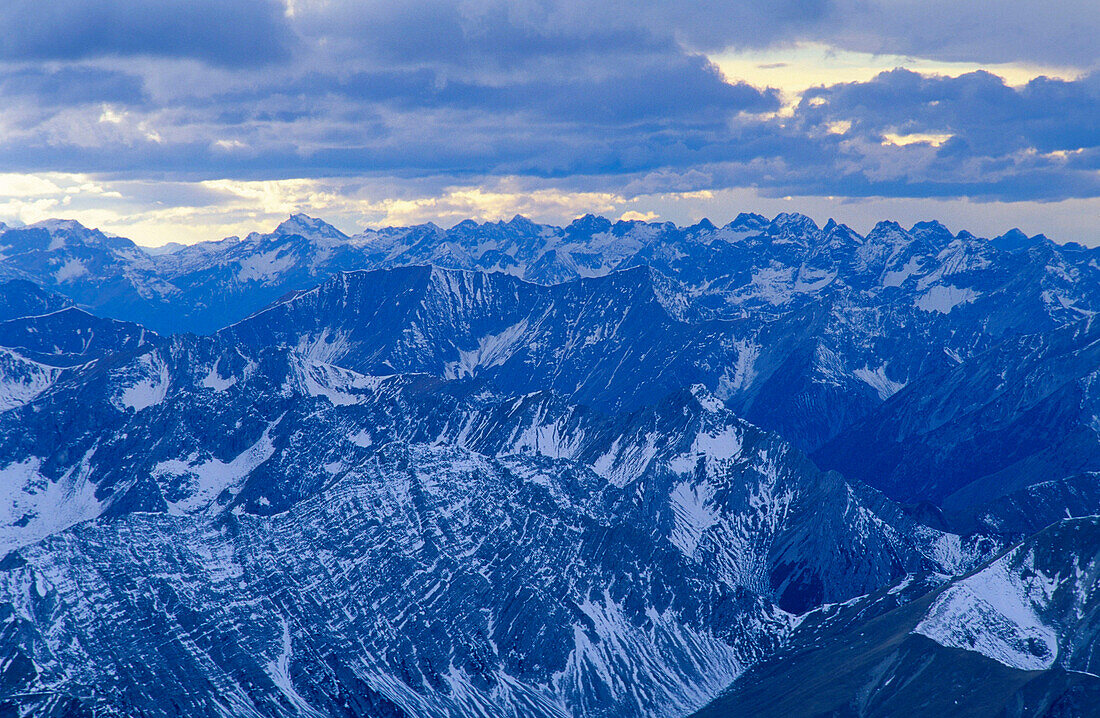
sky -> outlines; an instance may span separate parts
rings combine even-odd
[[[449,0],[6,0],[0,7],[0,220],[12,224],[64,216],[148,244],[191,242],[266,229],[293,211],[322,217],[344,230],[430,221],[447,226],[466,218],[489,220],[521,215],[561,224],[583,213],[692,223],[705,216],[721,224],[742,211],[802,211],[822,223],[831,216],[864,232],[880,219],[941,221],[989,237],[1015,226],[1059,240],[1100,245],[1100,3],[1093,0],[716,0],[681,1]]]

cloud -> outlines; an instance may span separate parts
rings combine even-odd
[[[767,113],[780,108],[776,91],[728,82],[704,56],[676,54],[634,57],[630,61],[604,68],[599,72],[529,74],[508,84],[483,80],[452,79],[428,69],[363,71],[342,75],[310,73],[282,90],[311,96],[329,93],[353,102],[381,103],[405,112],[418,109],[518,113],[547,120],[592,123],[623,123],[641,121],[689,121],[693,124],[725,121],[729,116],[741,112]]]
[[[1045,0],[975,0],[968,2],[953,0],[837,0],[828,16],[815,27],[815,38],[849,49],[877,53],[904,54],[940,60],[994,63],[1028,61],[1033,63],[1093,69],[1100,63],[1100,5],[1093,0],[1064,0],[1055,7]]]
[[[583,4],[560,1],[502,0],[471,0],[463,3],[449,0],[410,0],[400,3],[382,1],[330,0],[295,4],[295,25],[304,36],[322,41],[340,55],[370,58],[391,66],[428,66],[503,71],[530,64],[534,58],[566,58],[587,55],[667,51],[675,46],[667,27],[656,33],[629,14],[609,12],[617,3],[609,2]]]
[[[758,48],[804,41],[823,42],[838,48],[957,62],[1025,62],[1090,69],[1100,63],[1100,6],[1092,0],[1064,0],[1054,12],[1046,0],[849,0],[705,0],[689,3],[672,0],[576,2],[569,0],[408,0],[400,4],[378,0],[303,0],[294,3],[296,24],[303,33],[399,63],[491,64],[502,68],[535,55],[574,54],[578,48],[605,48],[613,54],[620,48],[677,44],[692,50],[709,52],[732,48]]]
[[[743,107],[774,108],[767,92],[716,82],[704,67],[696,89],[682,77],[677,97],[673,73],[644,90],[613,93],[601,85],[568,84],[559,79],[476,92],[437,86],[421,78],[407,94],[399,81],[380,89],[359,76],[348,82],[308,82],[201,104],[127,109],[96,105],[64,109],[45,121],[12,128],[0,143],[0,162],[13,171],[36,172],[55,170],[108,173],[116,176],[197,179],[214,176],[243,180],[362,175],[465,178],[470,181],[509,175],[554,179],[585,186],[586,191],[688,192],[750,185],[769,195],[976,197],[992,199],[1054,199],[1100,195],[1095,169],[1097,140],[1092,78],[1071,82],[1038,80],[1022,88],[1007,87],[999,79],[981,74],[956,78],[930,78],[903,71],[810,92],[790,118],[744,111]]]
[[[19,67],[0,70],[0,97],[10,100],[32,100],[36,105],[45,107],[77,105],[93,103],[109,103],[129,105],[143,104],[147,99],[142,78],[137,75],[116,70],[88,67],[62,67],[49,69],[42,67]]]
[[[842,121],[852,123],[850,132],[876,138],[887,133],[907,135],[918,133],[947,135],[952,138],[944,143],[946,154],[966,146],[967,152],[994,155],[1032,148],[1040,152],[1069,151],[1100,146],[1100,75],[1089,75],[1074,82],[1040,77],[1021,87],[1008,87],[1002,79],[987,72],[975,72],[956,77],[925,76],[901,69],[881,74],[869,82],[843,84],[807,91],[798,110],[801,117],[815,124]]]
[[[257,65],[288,58],[294,38],[286,21],[283,5],[273,0],[52,0],[6,0],[0,7],[0,58],[10,61],[71,60],[102,57],[143,55],[196,59],[219,65],[235,67]]]
[[[681,3],[614,0],[584,4],[559,0],[412,0],[406,1],[294,0],[286,5],[258,0],[150,0],[37,3],[16,0],[0,8],[0,23],[14,30],[0,36],[0,164],[12,172],[96,173],[116,181],[154,181],[182,188],[202,181],[263,182],[326,178],[392,178],[433,184],[431,191],[391,198],[444,218],[461,206],[474,213],[479,205],[436,201],[448,187],[482,187],[486,197],[515,194],[491,189],[502,176],[555,183],[551,190],[573,196],[630,198],[751,188],[760,196],[969,197],[986,201],[1099,197],[1100,73],[1062,80],[1039,78],[1017,87],[986,71],[943,77],[900,70],[810,89],[795,108],[783,107],[777,91],[725,76],[701,53],[730,46],[774,48],[827,36],[863,50],[887,47],[904,29],[890,12],[922,24],[911,44],[892,48],[934,55],[986,57],[990,49],[974,38],[986,29],[953,28],[906,0],[799,0]],[[1066,23],[1043,16],[1033,19],[1037,38],[1054,37]],[[1021,47],[1003,51],[1017,60],[1058,54]],[[1014,8],[988,19],[995,26],[1025,22]],[[977,18],[968,7],[954,10],[933,0],[945,18]],[[1079,21],[1089,28],[1096,14],[1083,7]],[[1078,61],[1090,61],[1086,50],[1073,50]]]
[[[1039,77],[1020,87],[1009,87],[1001,78],[986,72],[974,72],[955,77],[927,76],[901,69],[881,74],[867,82],[847,83],[807,90],[795,112],[791,125],[804,136],[820,138],[822,147],[832,147],[832,175],[826,180],[803,184],[833,195],[934,196],[964,196],[1022,200],[1097,196],[1100,192],[1100,177],[1081,162],[1083,157],[1100,146],[1100,78],[1093,74],[1071,81]]]

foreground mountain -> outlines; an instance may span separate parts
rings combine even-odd
[[[91,695],[87,709],[163,714],[167,703],[191,715],[218,714],[220,703],[234,714],[285,715],[309,709],[328,715],[470,715],[681,715],[703,702],[753,661],[773,650],[793,620],[734,580],[759,580],[759,576],[723,576],[732,569],[741,574],[774,539],[763,534],[758,551],[738,551],[729,567],[702,553],[697,561],[687,559],[699,522],[675,516],[677,488],[658,499],[673,534],[650,530],[658,518],[629,497],[638,487],[616,490],[587,471],[519,457],[495,460],[460,449],[389,448],[287,512],[267,518],[229,512],[218,520],[139,513],[111,522],[81,526],[9,555],[1,578],[18,642],[10,647],[9,660],[27,667],[5,688],[31,697],[18,703],[23,710]],[[719,523],[766,522],[775,516],[733,513],[741,491],[711,508]],[[698,483],[689,489],[703,493],[741,482]],[[801,560],[822,563],[828,556],[802,553]],[[154,644],[142,626],[154,628]]]
[[[63,297],[46,291],[25,281],[14,280],[0,284],[0,411],[18,407],[32,400],[65,375],[67,369],[144,344],[148,332],[137,325],[96,317],[73,306]]]
[[[749,671],[696,718],[847,715],[864,717],[908,715],[997,716],[1083,716],[1096,714],[1100,699],[1100,518],[1093,517],[1058,522],[971,574],[924,594],[925,585],[914,589],[909,579],[888,591],[808,615],[792,635],[789,645],[777,656]]]
[[[996,548],[988,539],[965,539],[922,526],[876,492],[821,471],[783,440],[738,419],[701,384],[618,403],[614,381],[602,389],[566,384],[528,392],[504,362],[469,363],[464,373],[437,357],[514,320],[498,297],[548,293],[539,314],[555,325],[555,308],[583,305],[575,293],[619,297],[625,281],[638,286],[629,303],[651,295],[644,271],[597,280],[611,286],[534,287],[509,278],[435,269],[347,274],[210,337],[144,335],[110,354],[72,366],[32,401],[0,414],[2,479],[11,501],[3,523],[4,688],[13,709],[65,714],[320,715],[685,715],[781,644],[801,613],[827,602],[848,600],[917,571],[963,571]],[[630,338],[617,311],[599,312],[572,329],[583,336]],[[679,332],[670,316],[651,331]],[[453,345],[431,338],[447,326]],[[408,301],[380,312],[385,297]],[[553,332],[535,344],[570,340]]]

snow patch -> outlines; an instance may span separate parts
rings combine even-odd
[[[574,715],[631,715],[642,705],[662,706],[658,716],[689,715],[710,701],[744,671],[736,649],[714,636],[695,631],[678,621],[675,615],[648,609],[642,626],[605,592],[600,600],[586,600],[578,606],[587,619],[586,624],[574,623],[573,649],[563,670],[551,678],[558,695],[567,696]],[[600,695],[599,701],[589,703],[593,695]],[[592,686],[593,682],[600,684],[596,691]]]
[[[159,462],[151,472],[161,485],[169,484],[169,490],[164,493],[170,496],[182,492],[186,496],[179,500],[169,502],[169,512],[177,515],[190,513],[206,508],[226,489],[235,490],[252,471],[269,459],[274,454],[275,448],[270,436],[271,429],[281,421],[282,417],[266,428],[258,441],[228,463],[212,457],[206,461],[196,462],[197,455],[193,454],[185,460],[174,459]]]
[[[91,456],[95,453],[93,448],[83,458],[80,464],[70,469],[58,481],[52,481],[41,473],[42,459],[34,457],[11,463],[0,469],[0,556],[13,549],[33,543],[76,524],[100,516],[103,506],[95,496],[96,486],[88,481]]]
[[[313,718],[322,718],[323,714],[315,709],[299,694],[292,681],[290,674],[290,663],[293,656],[293,645],[289,625],[285,618],[281,618],[281,625],[282,630],[280,652],[277,658],[267,663],[267,672],[276,686],[287,698],[294,707],[298,715]]]
[[[906,385],[905,382],[900,382],[892,380],[886,375],[886,364],[884,364],[873,370],[866,366],[853,372],[854,376],[861,380],[877,392],[879,397],[884,401],[896,393]]]
[[[564,458],[573,458],[579,451],[583,437],[583,432],[570,435],[564,431],[560,421],[546,423],[548,413],[545,407],[540,407],[539,413],[532,419],[531,423],[513,434],[507,445],[511,447],[510,453],[533,453],[557,459]]]
[[[742,449],[742,434],[736,425],[729,425],[710,431],[702,431],[697,434],[689,452],[675,456],[668,460],[668,467],[674,474],[684,474],[694,471],[701,457],[716,461],[726,461],[739,457]]]
[[[624,446],[620,442],[621,437],[617,437],[612,443],[607,452],[594,461],[590,466],[596,474],[621,488],[638,478],[645,470],[657,454],[657,436],[655,432],[647,432],[642,443],[629,443]]]
[[[720,399],[709,392],[703,384],[695,384],[690,387],[691,394],[699,403],[702,408],[709,413],[718,413],[724,410],[724,405]]]
[[[213,390],[219,393],[223,392],[236,383],[236,377],[222,378],[219,370],[220,358],[219,358],[202,381],[200,385]]]
[[[749,286],[749,291],[751,295],[774,306],[779,306],[789,301],[792,290],[794,268],[782,266],[774,261],[771,266],[757,270],[752,276]]]
[[[87,267],[78,259],[72,258],[68,260],[55,272],[54,277],[58,283],[64,283],[88,274]]]
[[[40,364],[0,347],[0,413],[29,403],[52,386],[61,374],[61,369]]]
[[[836,272],[831,272],[823,269],[815,268],[811,268],[804,265],[798,270],[798,277],[793,291],[800,293],[814,293],[819,291],[829,285],[837,276]]]
[[[377,391],[384,381],[391,377],[366,375],[347,369],[329,364],[301,362],[295,368],[301,389],[308,395],[322,397],[335,406],[342,406],[356,404],[363,400],[365,393]]]
[[[920,269],[921,265],[921,260],[917,257],[911,257],[901,269],[892,271],[885,272],[882,279],[882,287],[900,287],[908,277],[912,275]]]
[[[1008,566],[1011,553],[977,573],[954,584],[945,590],[913,632],[927,637],[942,645],[976,652],[1010,667],[1022,670],[1046,670],[1054,664],[1058,650],[1057,633],[1042,623],[1035,609],[1049,599],[1049,588],[1034,571]]]
[[[448,379],[457,379],[467,376],[472,377],[478,368],[488,368],[505,364],[525,341],[527,330],[527,320],[525,319],[497,333],[480,338],[476,348],[471,350],[459,350],[459,360],[445,364],[444,377]]]
[[[718,430],[707,432],[700,432],[696,437],[693,443],[692,451],[716,460],[728,460],[740,456],[742,445],[742,433],[737,426],[725,426]]]
[[[915,306],[923,311],[930,312],[938,312],[944,314],[950,313],[955,307],[972,302],[981,295],[970,288],[961,288],[950,285],[938,285],[933,287],[916,301]]]
[[[757,375],[755,364],[759,358],[761,347],[757,344],[748,340],[735,341],[733,345],[737,352],[736,362],[732,368],[727,368],[720,377],[716,393],[723,399],[728,398],[738,391],[747,389],[751,386]]]
[[[308,335],[301,337],[295,348],[295,352],[311,362],[322,364],[336,364],[347,355],[351,348],[351,344],[346,333],[335,331],[325,328],[319,335]]]
[[[674,525],[668,539],[687,556],[692,556],[704,532],[719,521],[720,515],[710,506],[715,494],[714,487],[707,483],[696,484],[685,481],[675,485],[670,493],[669,502],[673,515]]]
[[[278,277],[295,266],[297,259],[293,252],[282,253],[284,249],[275,249],[267,252],[247,257],[240,262],[240,268],[237,274],[237,279],[241,282],[270,280]]]
[[[348,437],[348,440],[352,443],[362,448],[369,448],[373,443],[370,433],[365,430],[360,430],[355,434]]]
[[[136,366],[129,367],[123,371],[123,380],[136,381],[122,389],[114,404],[121,410],[128,408],[137,412],[160,403],[165,399],[169,385],[168,367],[155,351],[142,356]]]

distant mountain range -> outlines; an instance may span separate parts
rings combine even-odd
[[[865,236],[802,216],[741,214],[727,226],[615,222],[588,215],[561,229],[527,221],[383,229],[349,237],[320,220],[295,214],[273,232],[150,253],[130,242],[63,220],[0,230],[0,713],[43,716],[561,716],[917,715],[1084,715],[1100,698],[1096,588],[1100,575],[1100,403],[1094,376],[1100,368],[1100,251],[1011,232],[989,241],[929,223],[881,223]]]

